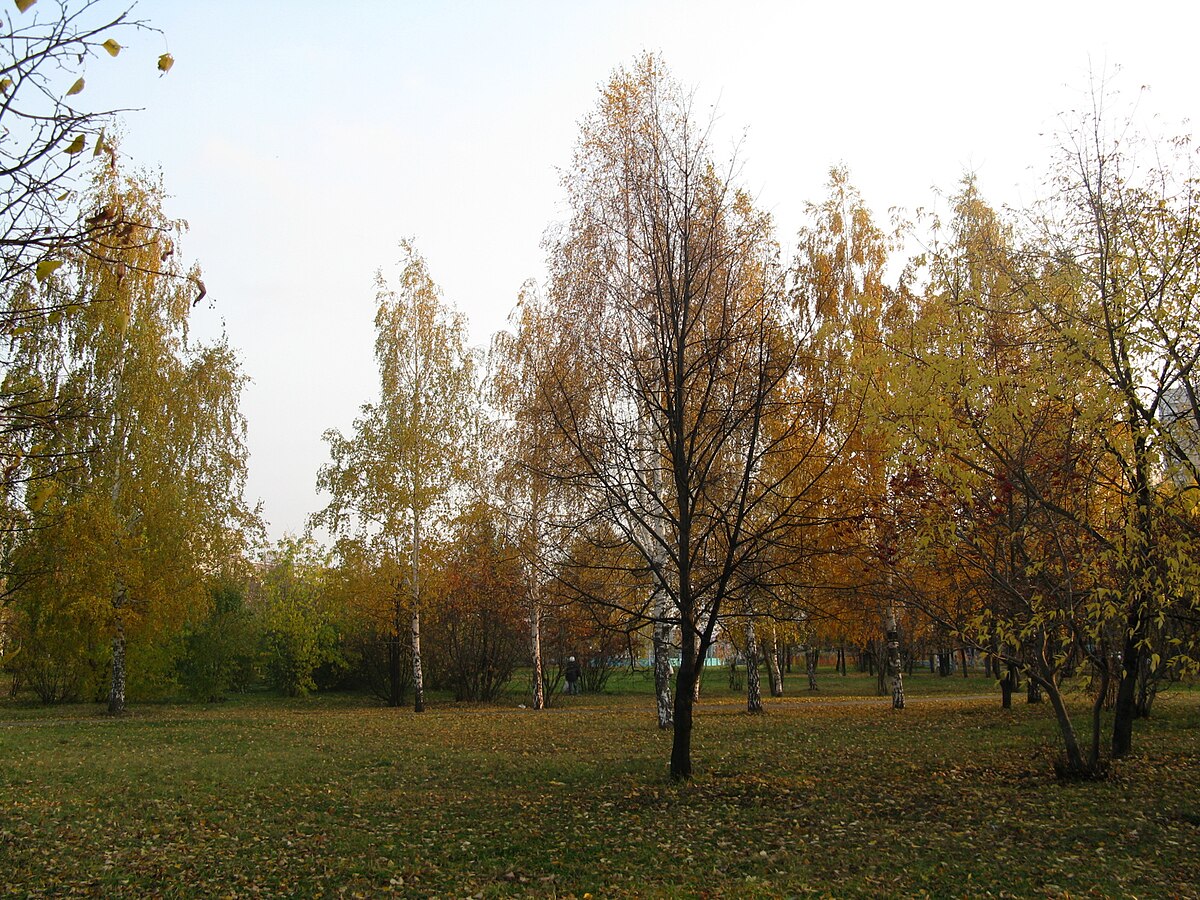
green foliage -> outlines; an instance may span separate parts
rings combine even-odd
[[[265,562],[260,580],[256,585],[262,634],[263,663],[268,681],[275,689],[288,696],[301,696],[318,688],[317,675],[324,667],[328,678],[334,678],[347,667],[340,651],[340,638],[332,615],[326,606],[324,593],[326,561],[314,542],[304,539],[284,538]]]
[[[258,623],[246,608],[241,587],[223,580],[209,589],[213,605],[207,617],[187,627],[183,633],[177,667],[178,680],[186,696],[191,699],[206,702],[223,700],[232,692],[245,692],[257,677],[258,648],[260,640]]]
[[[38,594],[14,610],[13,622],[7,633],[7,641],[3,658],[5,668],[12,672],[19,685],[27,686],[43,704],[51,704],[92,699],[103,685],[107,652],[100,625],[85,605],[56,602],[56,598]]]

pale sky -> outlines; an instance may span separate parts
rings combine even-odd
[[[164,31],[130,40],[120,58],[91,60],[86,77],[92,104],[141,108],[126,117],[123,152],[135,165],[163,169],[171,214],[190,220],[186,255],[201,262],[212,305],[196,308],[195,328],[210,335],[224,326],[251,379],[242,404],[249,421],[250,500],[261,499],[272,537],[302,530],[308,515],[323,505],[314,488],[317,469],[329,456],[320,434],[332,426],[348,432],[359,406],[377,395],[373,350],[374,272],[395,273],[399,239],[413,236],[447,298],[468,316],[474,343],[483,346],[504,323],[523,280],[543,277],[542,234],[564,215],[558,171],[569,166],[578,125],[611,72],[645,50],[660,52],[677,80],[697,90],[698,109],[718,108],[721,150],[739,140],[743,183],[774,216],[787,257],[806,202],[821,199],[829,167],[842,162],[881,221],[889,208],[931,206],[970,169],[992,203],[1019,203],[1036,196],[1060,115],[1084,102],[1090,73],[1122,69],[1115,83],[1127,100],[1149,85],[1140,106],[1189,131],[1200,103],[1194,57],[1199,14],[1192,2],[1021,2],[572,2],[565,0],[494,2],[139,0],[134,13]],[[167,77],[157,78],[153,63],[166,50],[177,60]]]

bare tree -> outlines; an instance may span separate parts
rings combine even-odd
[[[664,73],[660,59],[646,55],[630,70],[618,70],[604,89],[596,111],[584,121],[573,166],[566,179],[573,217],[551,248],[553,264],[550,300],[556,320],[554,358],[541,386],[569,456],[554,461],[549,473],[580,493],[585,520],[608,522],[634,550],[635,564],[653,583],[635,612],[643,621],[679,627],[680,664],[676,674],[671,775],[689,779],[695,681],[727,604],[772,580],[763,550],[785,541],[807,513],[803,499],[822,469],[812,465],[821,437],[810,433],[806,395],[794,381],[804,342],[785,292],[770,221],[733,182],[737,161],[720,170],[712,159],[710,134],[693,116],[690,98]]]

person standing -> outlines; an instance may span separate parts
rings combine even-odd
[[[575,695],[580,693],[580,687],[579,683],[581,676],[581,668],[575,657],[573,656],[568,658],[565,670],[565,677],[567,684],[567,695]]]

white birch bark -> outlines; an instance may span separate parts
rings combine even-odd
[[[123,503],[125,458],[128,450],[123,388],[126,357],[126,346],[124,336],[118,348],[118,355],[113,374],[113,479],[110,489],[110,500],[120,528],[125,529],[126,519]],[[126,705],[126,639],[124,625],[124,610],[128,603],[128,587],[122,574],[117,573],[113,596],[114,633],[112,641],[111,674],[108,708],[109,715],[118,715],[124,712]],[[117,559],[121,559],[121,535],[116,535],[118,548]]]
[[[654,622],[652,636],[653,643],[654,673],[658,724],[661,729],[671,728],[673,724],[673,702],[671,682],[673,675],[671,663],[671,626],[668,620],[671,604],[667,591],[659,587],[654,607]]]
[[[528,532],[530,545],[527,549],[526,565],[530,584],[530,647],[532,662],[532,694],[531,707],[536,710],[544,709],[546,704],[541,639],[541,587],[537,567],[534,562],[541,550],[540,527],[541,506],[539,492],[539,485],[536,474],[531,481],[530,519]]]
[[[770,692],[772,697],[783,697],[783,679],[779,664],[779,655],[778,634],[774,623],[772,623],[770,645],[768,652],[768,672]]]
[[[887,663],[891,684],[892,703],[893,709],[904,709],[905,703],[902,668],[900,656],[898,628],[894,610],[889,608],[886,619],[885,627],[886,631]]]
[[[424,711],[423,682],[423,670],[421,658],[420,641],[421,586],[419,562],[421,543],[421,529],[420,516],[414,512],[413,523],[413,534],[410,581],[412,606],[410,624],[414,696],[414,711],[420,712]]]
[[[763,711],[758,665],[758,656],[759,650],[757,642],[753,620],[751,619],[747,625],[746,657],[747,675],[747,708],[750,713]]]
[[[113,601],[115,620],[112,644],[111,675],[108,709],[109,715],[118,715],[124,712],[126,705],[126,677],[125,654],[126,643],[123,616],[123,612],[127,599],[127,591],[123,580],[118,578]]]
[[[536,710],[545,709],[545,701],[543,667],[540,628],[541,623],[540,588],[535,582],[531,587],[530,621],[531,631],[530,636],[533,671],[532,676],[532,708]]]

